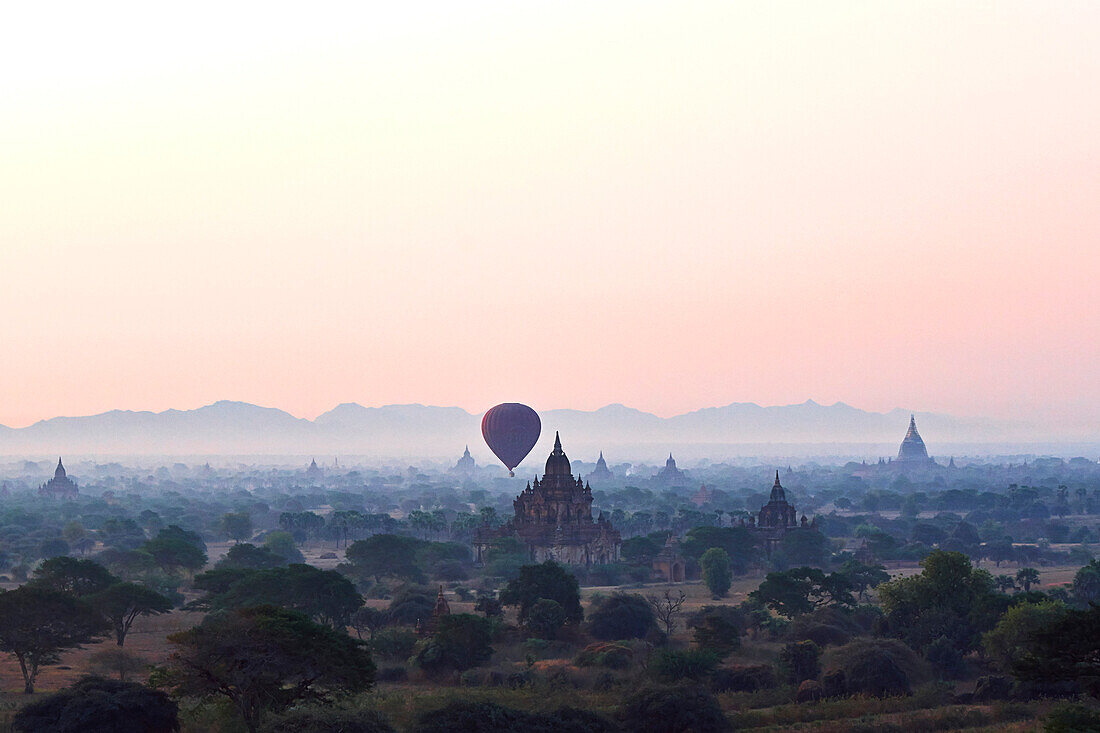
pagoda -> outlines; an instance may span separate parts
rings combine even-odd
[[[38,490],[38,494],[44,497],[72,499],[77,497],[78,491],[76,483],[68,477],[60,457],[59,457],[53,478],[40,486]]]
[[[476,463],[471,454],[467,445],[461,458],[457,461],[456,465],[452,468],[452,472],[462,474],[469,475],[473,473],[476,467]]]
[[[512,536],[524,545],[531,561],[553,560],[564,564],[577,565],[609,564],[619,560],[621,535],[602,514],[593,520],[591,486],[580,477],[573,477],[569,460],[561,446],[560,436],[556,435],[554,447],[545,464],[545,471],[541,480],[536,476],[514,500],[514,518],[500,528],[484,526],[477,531],[474,542],[477,561],[482,563],[496,540]]]
[[[667,486],[682,486],[687,484],[687,477],[685,473],[677,467],[676,462],[671,452],[667,461],[665,467],[658,472],[655,477],[656,481]]]
[[[918,431],[915,422],[915,417],[911,414],[909,428],[900,446],[896,461],[908,464],[928,464],[933,463],[928,454],[925,444]]]
[[[594,469],[586,478],[588,480],[600,480],[609,481],[614,479],[614,475],[609,469],[601,450]]]

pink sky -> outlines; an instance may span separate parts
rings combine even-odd
[[[372,12],[354,6],[299,16],[197,3],[186,18],[142,4],[121,4],[74,17],[26,4],[0,33],[0,231],[0,423],[17,426],[61,414],[194,407],[221,399],[249,400],[311,418],[340,402],[456,404],[476,412],[500,401],[589,409],[616,401],[667,415],[738,400],[770,404],[843,401],[869,410],[902,407],[970,415],[1017,416],[1100,430],[1100,52],[1100,5],[1093,3],[548,3],[406,4]]]

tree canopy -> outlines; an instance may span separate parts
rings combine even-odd
[[[63,651],[79,647],[107,633],[108,627],[104,619],[86,602],[72,595],[45,588],[26,585],[0,594],[0,651],[9,652],[17,658],[24,681],[26,694],[31,694],[41,666],[57,663]]]
[[[560,604],[565,613],[567,623],[579,623],[583,617],[583,611],[580,604],[579,584],[577,578],[551,559],[539,564],[520,567],[519,577],[508,582],[500,594],[500,600],[503,605],[515,605],[519,607],[518,617],[521,623],[525,621],[530,610],[538,600],[544,598],[553,600]]]
[[[64,689],[23,706],[14,716],[12,726],[13,731],[29,733],[175,733],[180,730],[177,706],[165,693],[138,684],[94,677],[87,677]]]
[[[333,693],[360,693],[373,685],[375,668],[364,642],[314,622],[302,613],[272,606],[261,606],[208,615],[199,626],[167,637],[174,648],[163,681],[177,693],[205,698],[225,697],[235,706],[250,731],[256,731],[264,713],[279,711],[302,701],[324,701]]]

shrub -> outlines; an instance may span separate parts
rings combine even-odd
[[[895,639],[859,639],[825,653],[824,664],[826,671],[841,670],[845,675],[847,693],[853,695],[859,694],[879,697],[891,695],[908,694],[911,686],[923,675],[922,663],[915,653],[903,643]]]
[[[799,623],[800,619],[791,624],[787,632],[787,638],[796,641],[811,641],[822,647],[832,645],[841,645],[848,642],[851,637],[849,633],[840,627],[822,623]]]
[[[711,674],[717,666],[719,659],[714,653],[703,650],[681,650],[661,649],[651,655],[648,666],[649,671],[657,677],[670,681],[678,681],[686,679],[699,680]]]
[[[395,667],[388,667],[379,669],[376,674],[376,681],[381,682],[398,683],[408,681],[408,670],[403,666],[397,666]]]
[[[693,639],[698,647],[712,651],[722,657],[728,656],[740,647],[740,630],[725,615],[709,613],[697,619],[693,619],[695,622],[693,628]]]
[[[946,637],[942,636],[930,643],[925,652],[925,658],[936,670],[946,677],[953,678],[960,675],[964,667],[963,657],[957,645]]]
[[[811,679],[806,679],[801,682],[797,690],[795,699],[797,703],[811,702],[821,700],[824,694],[822,683]]]
[[[29,703],[16,713],[12,722],[12,730],[30,733],[172,733],[179,730],[176,704],[163,692],[137,684],[87,676],[68,688]]]
[[[586,667],[595,666],[618,670],[628,668],[633,660],[633,651],[626,645],[617,643],[604,642],[589,645],[582,650],[575,660],[577,666]]]
[[[1063,704],[1054,708],[1046,718],[1044,722],[1044,732],[1049,733],[1083,733],[1100,730],[1100,712],[1078,704]]]
[[[510,708],[489,702],[456,701],[438,710],[426,711],[420,714],[412,728],[413,733],[453,733],[457,731],[468,731],[480,733],[510,733],[514,731],[526,733],[612,733],[615,729],[611,723],[595,713],[571,708],[562,708],[550,713],[531,713]]]
[[[972,699],[976,702],[988,702],[996,700],[1006,700],[1011,696],[1013,688],[1013,681],[1007,677],[999,675],[987,675],[977,679]]]
[[[490,622],[486,619],[470,614],[452,614],[439,617],[436,621],[436,629],[431,637],[417,644],[413,664],[430,673],[438,673],[448,670],[460,671],[479,666],[490,659],[492,655]]]
[[[416,634],[410,631],[401,629],[384,629],[375,633],[369,644],[372,653],[384,658],[404,660],[411,656],[418,640]]]
[[[652,733],[716,733],[729,730],[730,726],[714,697],[703,689],[695,686],[678,685],[673,687],[643,687],[628,697],[620,709],[618,716],[624,730]]]
[[[267,723],[263,728],[264,733],[396,733],[386,717],[377,711],[369,710],[352,711],[328,708],[299,708]]]
[[[712,688],[717,692],[754,692],[764,689],[770,689],[777,686],[777,682],[774,667],[764,664],[756,665],[737,665],[732,667],[715,669],[711,679]]]
[[[566,621],[566,616],[563,608],[558,602],[548,599],[540,599],[530,608],[525,624],[528,631],[539,638],[553,640]]]
[[[816,679],[820,672],[819,660],[821,652],[820,648],[812,641],[787,643],[782,649],[779,658],[782,677],[790,684],[797,684],[808,679]]]
[[[649,603],[641,596],[623,593],[615,593],[599,602],[589,614],[588,630],[593,637],[606,641],[625,639],[643,639],[657,628],[655,615]]]

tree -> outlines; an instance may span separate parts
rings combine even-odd
[[[173,606],[171,599],[142,585],[126,582],[119,582],[88,598],[92,607],[104,617],[114,628],[117,645],[121,647],[136,617],[165,613],[171,610]]]
[[[1013,661],[1014,674],[1022,679],[1044,684],[1055,682],[1069,682],[1078,684],[1085,692],[1094,697],[1100,696],[1100,606],[1092,605],[1086,610],[1069,610],[1056,622],[1036,630],[1028,636],[1024,646],[1025,652]]]
[[[203,568],[207,562],[207,556],[204,547],[198,544],[177,526],[172,525],[160,531],[156,537],[144,543],[141,549],[153,558],[157,566],[169,572],[185,571],[192,573]]]
[[[374,577],[375,582],[381,582],[382,578],[388,576],[415,582],[424,582],[424,573],[414,560],[421,541],[411,538],[388,534],[376,534],[366,539],[353,542],[346,551],[346,558],[362,576]]]
[[[730,558],[727,552],[721,548],[715,547],[707,550],[699,560],[702,571],[704,582],[714,598],[725,597],[728,593],[731,583],[731,577]]]
[[[1015,579],[1012,575],[1003,574],[995,576],[994,581],[997,587],[1002,593],[1006,593],[1010,590],[1015,589],[1016,585]]]
[[[162,681],[177,694],[205,698],[225,697],[235,706],[249,731],[255,732],[266,712],[277,712],[304,701],[326,701],[334,694],[356,694],[367,690],[373,685],[375,668],[364,642],[314,622],[301,613],[271,606],[261,606],[208,615],[199,626],[167,637],[176,650],[170,656]]]
[[[797,532],[789,532],[784,536],[777,549],[777,553],[781,556],[784,563],[792,565],[808,565],[819,566],[827,563],[831,554],[831,549],[829,541],[822,533],[816,530],[805,529]]]
[[[253,533],[253,525],[250,513],[246,512],[238,512],[226,513],[220,518],[218,526],[220,532],[237,543],[251,538]]]
[[[561,605],[566,615],[566,622],[572,624],[580,623],[584,615],[580,603],[579,583],[575,577],[551,559],[537,565],[526,565],[520,568],[519,577],[508,582],[500,594],[501,605],[515,605],[519,607],[518,617],[521,623],[525,622],[528,612],[538,600],[544,598],[556,601]]]
[[[215,569],[241,569],[254,570],[267,569],[287,565],[287,559],[266,547],[258,547],[250,543],[240,543],[230,547],[227,553],[214,565]]]
[[[298,548],[291,533],[284,531],[274,531],[269,533],[265,539],[264,548],[268,551],[282,558],[284,563],[304,563],[305,559],[302,553]]]
[[[36,733],[175,733],[180,730],[177,705],[164,693],[138,684],[93,677],[85,677],[68,688],[23,706],[15,715],[12,722],[12,729],[17,732]]]
[[[1010,599],[996,591],[993,577],[987,572],[973,568],[969,559],[961,553],[936,550],[920,561],[924,571],[919,575],[895,579],[879,586],[878,593],[884,612],[888,633],[902,639],[912,647],[921,651],[942,635],[953,641],[963,653],[975,648],[979,642],[981,633],[990,629],[1008,606]]]
[[[527,616],[526,625],[529,632],[537,638],[551,640],[555,639],[558,632],[564,624],[566,619],[564,610],[560,604],[550,599],[539,599],[530,610]]]
[[[761,558],[761,550],[752,532],[747,527],[733,527],[725,528],[706,526],[699,526],[688,531],[680,546],[686,555],[697,560],[709,549],[719,547],[725,550],[729,557],[731,570],[739,575],[747,572],[749,566]]]
[[[221,591],[210,593],[195,604],[213,611],[269,604],[300,611],[319,622],[330,625],[334,629],[345,629],[350,621],[351,614],[364,603],[351,581],[337,571],[319,569],[309,565],[296,564],[288,566],[256,571],[227,571],[239,573],[235,578],[229,577],[229,583]]]
[[[109,647],[93,653],[89,656],[89,669],[98,674],[117,674],[119,681],[126,682],[129,677],[146,671],[150,665],[147,660],[122,648],[116,647]]]
[[[49,589],[27,585],[0,594],[0,650],[13,654],[19,663],[25,684],[25,694],[34,693],[34,684],[41,666],[58,663],[61,652],[80,647],[105,634],[108,628],[104,620],[84,601],[68,594]]]
[[[54,557],[43,562],[35,571],[30,584],[38,588],[52,590],[80,597],[91,595],[106,588],[118,580],[102,565],[92,560],[67,557]]]
[[[842,572],[827,574],[816,568],[802,567],[785,571],[769,573],[754,592],[749,594],[749,598],[764,604],[781,615],[791,618],[827,606],[851,607],[855,605],[855,600],[851,593],[851,579]]]
[[[437,618],[434,632],[431,637],[419,643],[413,658],[414,664],[431,674],[452,670],[462,671],[483,664],[491,658],[493,651],[491,644],[491,624],[484,618],[470,614],[447,614]]]
[[[1038,571],[1033,568],[1020,568],[1016,574],[1016,582],[1023,588],[1025,593],[1030,592],[1032,585],[1040,583],[1040,576]]]
[[[638,638],[646,638],[656,627],[656,620],[653,609],[647,601],[640,596],[621,592],[612,594],[590,609],[588,627],[589,633],[597,639],[605,641]]]
[[[350,626],[355,630],[358,637],[363,639],[363,632],[366,631],[368,635],[368,640],[373,639],[375,632],[385,624],[386,618],[386,614],[378,609],[368,606],[362,606],[351,615],[350,622]]]
[[[1100,601],[1100,561],[1094,560],[1078,570],[1074,577],[1071,588],[1073,596],[1082,604],[1087,604]]]
[[[872,589],[883,583],[888,581],[890,577],[884,566],[878,564],[874,565],[865,564],[853,558],[845,561],[839,571],[847,579],[852,590],[856,591],[859,600],[862,601],[867,590]]]
[[[1022,603],[1007,610],[993,629],[984,634],[982,638],[982,647],[988,660],[999,670],[1007,673],[1011,672],[1015,661],[1023,657],[1027,650],[1027,645],[1030,639],[1042,630],[1052,626],[1064,617],[1067,609],[1063,603],[1052,601],[1047,601],[1040,603]]]
[[[652,608],[657,619],[663,625],[666,636],[671,637],[676,625],[676,620],[687,597],[681,589],[674,595],[671,588],[666,588],[662,595],[650,595],[645,598]]]

